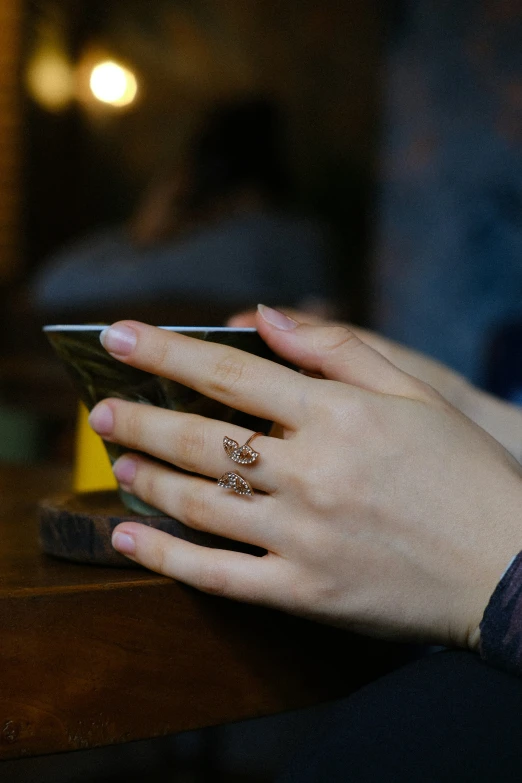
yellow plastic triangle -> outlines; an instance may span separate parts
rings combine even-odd
[[[75,462],[73,476],[73,490],[79,493],[117,489],[117,483],[112,471],[110,462],[102,440],[90,427],[88,421],[88,410],[81,402],[79,407],[76,434],[75,455]]]

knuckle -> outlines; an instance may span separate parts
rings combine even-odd
[[[199,529],[212,523],[213,515],[213,507],[205,492],[201,491],[187,494],[183,499],[181,504],[182,508],[183,521],[195,529]]]
[[[361,344],[359,338],[354,333],[342,326],[333,326],[328,328],[324,347],[327,351],[332,352],[339,350],[341,348],[345,348],[349,346],[357,347]]]
[[[320,421],[322,432],[329,432],[337,440],[351,433],[355,427],[367,420],[372,403],[370,395],[362,394],[355,388],[348,389],[345,383],[337,381],[313,380],[316,385],[310,408],[314,410],[314,421]],[[328,405],[325,405],[325,384],[328,384]]]
[[[179,452],[185,468],[191,471],[200,469],[203,457],[205,453],[206,441],[207,440],[204,426],[202,422],[197,422],[191,421],[180,431],[178,439]]]
[[[336,448],[333,454],[327,445],[326,450],[322,447],[317,454],[317,459],[312,465],[296,462],[295,466],[287,473],[287,480],[290,484],[290,491],[300,497],[302,504],[310,510],[313,518],[329,518],[331,514],[337,513],[339,504],[344,499],[346,487],[351,483],[353,476],[353,469],[349,455],[350,447],[344,449]],[[338,470],[332,467],[336,461],[342,461],[343,465],[342,479]]]
[[[124,417],[119,428],[126,443],[130,447],[138,447],[142,445],[143,435],[142,411],[138,409],[138,406],[133,406],[129,408]]]
[[[229,581],[227,571],[221,564],[214,562],[207,562],[201,566],[199,577],[199,583],[200,589],[209,594],[217,596],[227,596],[229,591]]]
[[[342,389],[337,405],[332,406],[330,412],[332,423],[338,433],[343,436],[348,440],[352,441],[354,437],[360,437],[361,431],[365,432],[370,424],[374,415],[374,403],[373,398],[369,395],[361,394],[356,390],[348,395],[344,394]]]
[[[289,579],[286,588],[286,600],[285,602],[288,606],[290,611],[292,610],[297,613],[304,606],[309,606],[308,599],[308,584],[307,580],[301,579],[299,574],[293,578]]]
[[[147,346],[148,362],[150,365],[156,368],[163,368],[168,364],[168,360],[170,353],[170,343],[168,334],[162,333],[160,329],[160,334],[155,336],[155,339]]]
[[[366,427],[371,419],[373,414],[373,399],[368,395],[357,393],[350,394],[349,398],[345,397],[338,407],[338,411],[333,412],[338,416],[338,424],[344,423],[344,427],[352,429],[362,425]]]
[[[361,350],[366,348],[365,344],[351,331],[341,326],[334,326],[329,328],[321,347],[323,358],[322,372],[328,376],[331,365],[337,365],[341,357],[341,361],[353,360],[356,354]]]
[[[320,421],[323,428],[328,425],[333,413],[337,410],[339,406],[343,406],[346,395],[346,388],[344,384],[341,385],[339,382],[321,378],[308,378],[309,393],[303,396],[302,408],[307,411],[308,419],[313,422]]]
[[[160,544],[155,546],[152,555],[152,559],[153,563],[152,568],[156,572],[168,575],[169,571],[168,554],[167,550],[164,546]]]
[[[325,542],[324,529],[319,525],[310,523],[302,527],[304,528],[300,532],[300,547],[305,557],[307,562],[314,562],[317,558],[319,553],[325,552]]]
[[[307,486],[304,490],[306,494],[306,500],[308,507],[312,509],[321,516],[327,516],[332,511],[335,505],[333,501],[334,493],[330,476],[320,473],[314,477],[314,481]]]
[[[320,615],[325,607],[329,609],[339,599],[339,590],[334,576],[325,573],[323,569],[317,567],[316,562],[317,558],[313,556],[313,551],[304,553],[309,566],[306,579],[298,578],[291,581],[288,587],[288,601],[298,613],[303,607],[308,610],[310,606],[314,606],[314,611]]]
[[[138,469],[135,481],[135,488],[139,493],[139,494],[145,501],[150,502],[154,505],[160,505],[159,490],[159,486],[157,472],[154,468],[148,465],[141,465]]]
[[[238,352],[234,352],[230,351],[215,364],[210,383],[211,388],[214,392],[221,393],[229,393],[241,380],[245,371],[245,363],[242,359],[238,357]]]
[[[328,611],[338,603],[342,591],[334,576],[330,576],[322,573],[316,579],[312,587],[312,599],[315,606],[320,610],[324,608]]]
[[[326,464],[315,464],[312,470],[310,465],[296,459],[291,467],[287,469],[285,481],[286,488],[291,494],[301,498],[301,503],[315,514],[326,515],[333,509],[338,494],[335,490],[335,480],[332,475],[331,464],[329,458]],[[307,541],[309,532],[312,537],[310,547],[312,551],[321,543],[312,536],[315,528],[309,529],[303,527],[303,541]]]
[[[411,376],[411,381],[412,393],[421,399],[425,399],[439,404],[447,405],[447,400],[432,386],[426,382]]]

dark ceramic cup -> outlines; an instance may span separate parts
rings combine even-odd
[[[98,339],[105,325],[50,325],[43,329],[52,346],[64,364],[78,391],[80,397],[90,411],[101,400],[111,397],[157,406],[167,409],[193,413],[239,425],[250,430],[268,433],[272,426],[271,422],[246,414],[214,400],[177,382],[147,373],[117,361],[106,352]],[[281,363],[280,359],[273,353],[260,337],[255,329],[240,329],[224,327],[161,327],[168,330],[210,342],[226,345]],[[135,513],[147,515],[159,513],[132,495],[120,490],[120,495],[126,507]],[[112,464],[124,452],[119,445],[105,442],[106,448]]]

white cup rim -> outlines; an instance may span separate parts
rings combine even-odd
[[[258,331],[253,327],[240,327],[208,326],[160,326],[159,328],[170,331],[189,332],[212,332],[245,333],[252,333]],[[106,325],[70,324],[52,324],[41,327],[44,332],[63,332],[67,331],[80,332],[92,331],[95,332],[100,332],[109,327]]]

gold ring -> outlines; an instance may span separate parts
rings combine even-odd
[[[242,447],[233,439],[226,437],[223,438],[223,446],[226,453],[234,462],[243,465],[249,465],[254,463],[259,458],[260,454],[250,447],[250,444],[257,436],[265,434],[261,432],[255,432]]]
[[[242,477],[238,474],[233,472],[227,472],[221,476],[221,477],[218,481],[218,486],[233,490],[236,494],[252,496],[254,493],[250,484]]]

